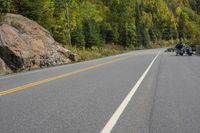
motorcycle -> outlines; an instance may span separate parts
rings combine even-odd
[[[185,49],[185,53],[190,56],[192,56],[193,52],[191,47],[190,46],[186,46]]]
[[[177,44],[175,48],[176,50],[176,56],[181,55],[179,56],[183,56],[185,54],[191,56],[192,56],[193,52],[191,47],[189,45],[183,44],[178,44],[178,46]]]
[[[184,50],[182,49],[176,49],[176,56],[181,55],[179,56],[183,56],[184,52]]]

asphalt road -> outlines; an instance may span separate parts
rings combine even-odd
[[[111,131],[113,133],[200,133],[200,73],[199,69],[200,63],[200,57],[196,56],[189,57],[189,56],[178,57],[173,53],[164,53],[162,48],[152,50],[143,50],[105,58],[84,62],[62,66],[39,70],[0,77],[0,133],[101,133],[107,133]]]

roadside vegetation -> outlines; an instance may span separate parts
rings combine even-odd
[[[80,55],[81,60],[85,60],[126,52],[131,50],[148,48],[152,48],[173,45],[179,42],[189,42],[193,44],[200,44],[200,0],[119,0],[0,0],[0,13],[2,18],[4,13],[14,13],[23,15],[31,19],[36,21],[52,33],[52,35],[55,39],[66,47]],[[14,24],[19,27],[15,22]]]

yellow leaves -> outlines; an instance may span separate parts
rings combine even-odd
[[[152,15],[149,13],[147,13],[143,11],[142,13],[141,20],[144,25],[149,28],[153,23],[152,20]]]
[[[181,7],[177,7],[175,13],[176,11],[176,15],[180,16],[182,11]]]
[[[199,39],[200,33],[200,26],[193,22],[189,21],[188,22],[187,20],[186,25],[187,34],[190,35],[193,42],[194,43],[199,43],[200,41],[200,37]]]
[[[108,11],[106,10],[110,10],[105,7],[107,6],[101,6],[87,1],[83,2],[78,2],[78,0],[73,0],[70,5],[71,10],[70,11],[70,22],[72,30],[74,30],[78,25],[82,23],[82,21],[89,20],[94,20],[95,22],[99,22],[103,21],[104,16],[102,15],[107,15],[104,13]]]
[[[45,17],[42,19],[45,19],[49,21],[51,23],[53,23],[53,15],[55,8],[54,2],[50,0],[44,0],[43,8],[43,12],[41,13],[43,13],[43,17]]]
[[[78,22],[79,13],[75,11],[71,13],[70,19],[71,29],[74,30],[75,28],[76,26],[77,28]]]
[[[98,11],[99,9],[100,16],[102,16],[102,18],[106,18],[108,13],[110,12],[109,8],[106,6],[102,4],[101,4],[97,6]]]
[[[80,6],[80,15],[82,18],[87,20],[92,19],[97,22],[101,22],[103,19],[101,15],[99,10],[97,10],[97,6],[96,5],[89,2],[83,2]]]

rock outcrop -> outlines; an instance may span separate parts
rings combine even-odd
[[[8,74],[12,72],[2,59],[0,57],[0,74]]]
[[[31,20],[20,15],[10,14],[6,14],[0,22],[0,74],[4,74],[23,70],[27,70],[49,66],[62,64],[67,63],[71,61],[70,56],[71,55],[70,51],[61,46],[58,42],[56,42],[48,31],[42,27],[37,23]]]

